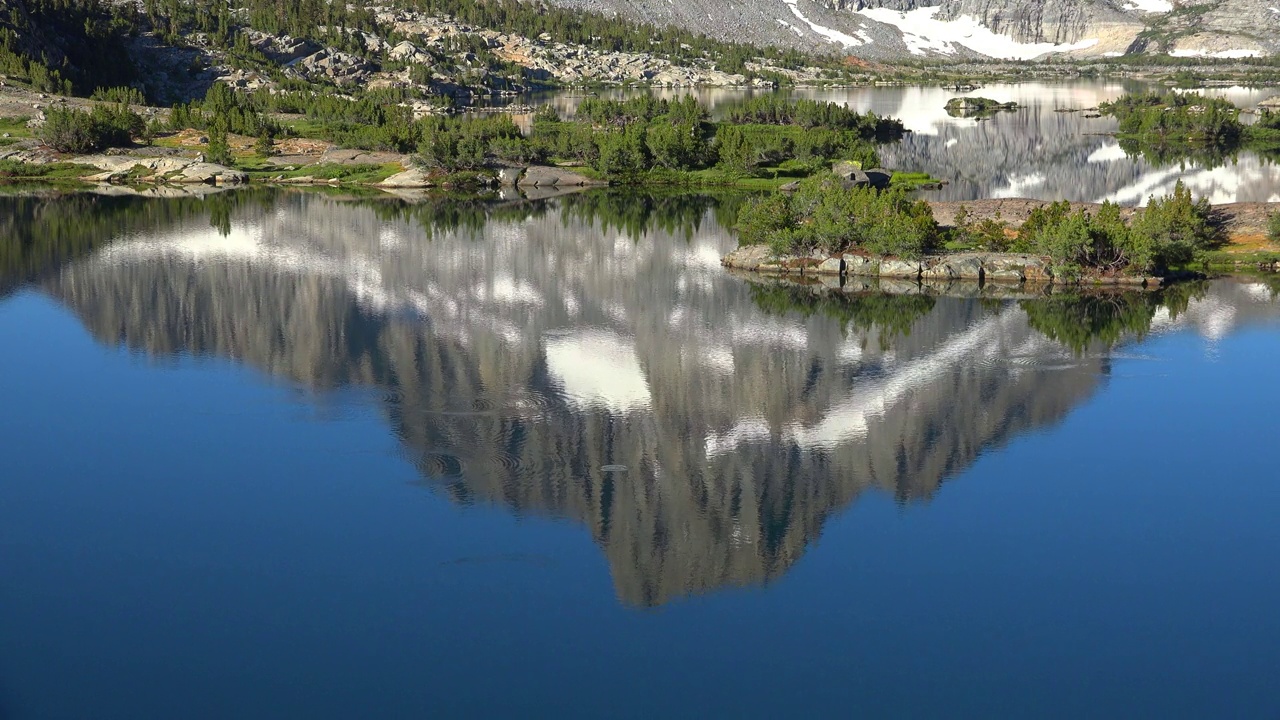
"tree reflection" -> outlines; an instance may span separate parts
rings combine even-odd
[[[1120,137],[1117,142],[1127,157],[1141,158],[1155,169],[1174,167],[1185,168],[1194,166],[1209,170],[1235,164],[1238,160],[1241,146],[1221,146],[1185,143],[1156,142],[1130,137]]]
[[[1147,335],[1158,310],[1164,309],[1174,321],[1185,311],[1192,300],[1203,297],[1208,285],[1204,281],[1177,283],[1156,291],[1107,288],[1063,288],[1043,292],[1017,301],[1031,328],[1079,356],[1093,350],[1107,350],[1126,340],[1140,340]],[[804,283],[786,279],[760,277],[750,282],[751,299],[765,313],[806,317],[820,316],[834,320],[847,332],[852,329],[878,329],[880,344],[887,346],[895,336],[909,336],[914,325],[933,310],[937,300],[914,283],[884,284],[882,289],[848,293],[817,283]],[[980,306],[994,313],[1007,306],[1008,300],[981,296],[976,299]],[[950,290],[966,297],[979,293],[977,284],[967,284]]]
[[[936,302],[933,296],[918,294],[896,294],[878,291],[848,294],[831,290],[819,285],[801,285],[785,282],[752,283],[750,288],[752,301],[765,312],[775,314],[797,314],[804,317],[818,315],[836,320],[846,333],[851,329],[879,329],[881,343],[887,345],[894,336],[910,334],[913,325],[932,310]]]
[[[650,191],[629,188],[600,190],[567,196],[563,200],[563,217],[566,222],[573,220],[584,221],[599,226],[602,232],[621,234],[635,241],[651,232],[657,231],[688,239],[700,228],[709,211],[716,211],[716,221],[723,227],[733,227],[722,221],[730,218],[746,195],[736,192],[711,193],[670,191]]]
[[[241,208],[270,201],[276,194],[269,190],[248,190],[239,192],[160,199],[126,195],[118,196],[90,193],[42,192],[38,194],[0,196],[0,277],[0,290],[34,277],[130,233],[171,228],[196,217],[208,217],[210,225],[224,234],[230,233],[231,216]]]
[[[1207,286],[1202,282],[1176,284],[1156,292],[1127,291],[1095,292],[1070,291],[1054,293],[1041,298],[1020,301],[1020,305],[1027,315],[1030,326],[1047,337],[1066,346],[1078,355],[1098,346],[1109,350],[1125,339],[1140,340],[1148,334],[1157,310],[1164,307],[1174,320],[1185,310],[1192,299],[1202,297]]]

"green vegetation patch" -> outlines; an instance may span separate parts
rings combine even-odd
[[[32,137],[32,130],[26,125],[31,118],[23,116],[21,117],[0,117],[0,145],[5,145],[14,143],[21,139]],[[4,138],[7,133],[10,137]]]
[[[0,180],[37,179],[53,181],[58,180],[74,180],[100,171],[96,167],[72,163],[45,163],[41,164],[27,163],[4,159],[0,163]]]
[[[36,136],[44,143],[58,152],[71,153],[87,153],[111,147],[124,147],[132,145],[133,138],[142,134],[145,129],[145,122],[124,103],[111,105],[98,105],[89,111],[54,106],[46,109],[46,120],[37,130]]]
[[[846,188],[836,176],[828,175],[806,179],[793,194],[773,193],[754,198],[740,211],[735,228],[741,245],[765,244],[777,255],[795,255],[817,251],[832,254],[851,251],[873,255],[912,258],[941,250],[983,249],[988,251],[1030,253],[1051,258],[1056,276],[1069,277],[1085,274],[1128,275],[1162,274],[1191,262],[1199,255],[1223,244],[1225,237],[1220,223],[1205,199],[1194,200],[1189,189],[1179,181],[1171,195],[1154,198],[1127,223],[1118,205],[1106,203],[1096,210],[1071,210],[1069,202],[1061,201],[1037,208],[1015,232],[994,218],[975,223],[962,207],[954,228],[945,232],[938,226],[927,203],[911,200],[902,189]]]
[[[944,183],[941,179],[934,177],[926,172],[911,172],[895,171],[892,176],[889,187],[908,190],[931,189],[941,187]]]
[[[502,163],[567,165],[594,178],[622,184],[713,185],[770,188],[823,171],[835,160],[851,160],[867,167],[880,163],[874,143],[899,139],[903,132],[901,124],[869,113],[859,114],[832,103],[768,101],[750,101],[732,115],[736,120],[712,122],[706,109],[690,96],[670,101],[646,95],[621,101],[590,98],[581,103],[575,120],[564,120],[548,105],[536,112],[530,134],[525,137],[508,116],[482,117],[428,117],[414,123],[421,164],[446,171],[471,170]]]
[[[802,181],[795,193],[774,193],[751,200],[740,212],[736,228],[741,245],[766,244],[776,254],[799,254],[817,250],[828,253],[858,250],[876,255],[915,258],[932,251],[940,244],[941,232],[927,203],[911,199],[901,189],[881,191],[867,188],[847,189],[835,175],[820,175]]]
[[[1101,104],[1099,110],[1118,119],[1120,134],[1155,144],[1178,143],[1223,146],[1238,142],[1244,133],[1244,127],[1239,120],[1239,109],[1227,100],[1207,97],[1196,93],[1150,93],[1126,95],[1114,101]]]
[[[1241,150],[1250,150],[1271,158],[1280,157],[1280,115],[1264,109],[1253,124],[1246,125],[1240,121],[1241,110],[1227,100],[1207,97],[1196,93],[1151,93],[1127,95],[1113,102],[1101,104],[1099,110],[1119,119],[1119,143],[1126,153],[1141,156],[1158,166],[1194,161],[1208,168],[1216,167],[1232,159]]]

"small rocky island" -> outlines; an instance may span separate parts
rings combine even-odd
[[[958,97],[950,99],[945,106],[946,113],[953,117],[981,117],[993,115],[1002,111],[1016,111],[1019,107],[1016,102],[1009,102],[1003,103],[988,98],[976,97]]]
[[[1030,203],[1017,225],[999,213],[976,215],[963,204],[944,213],[946,225],[935,214],[935,204],[912,198],[904,191],[849,186],[843,176],[833,173],[804,180],[792,191],[755,197],[740,211],[735,228],[741,246],[724,257],[721,264],[732,268],[785,275],[885,277],[917,281],[936,280],[1001,281],[1064,285],[1118,285],[1154,287],[1187,274],[1188,266],[1198,257],[1228,242],[1227,217],[1202,199],[1197,201],[1180,181],[1170,195],[1152,198],[1144,209],[1123,208],[1110,203],[1091,205],[1054,202]]]

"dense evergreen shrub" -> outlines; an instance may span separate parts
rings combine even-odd
[[[145,129],[145,122],[125,104],[112,105],[99,105],[88,111],[54,106],[46,109],[46,119],[36,132],[37,137],[48,146],[60,152],[75,153],[86,153],[110,147],[122,147],[131,145],[134,137],[142,135]]]
[[[835,175],[816,176],[802,181],[796,192],[789,194],[777,193],[756,198],[740,211],[736,228],[743,243],[765,243],[778,254],[794,254],[817,250],[828,253],[857,249],[876,255],[916,258],[934,249],[939,239],[939,230],[928,203],[911,199],[901,190],[847,189]]]
[[[1082,209],[1072,212],[1065,201],[1036,209],[1019,230],[1019,249],[1047,255],[1064,271],[1084,268],[1135,273],[1159,272],[1191,261],[1196,252],[1207,249],[1221,241],[1221,229],[1214,219],[1209,204],[1203,199],[1196,201],[1187,187],[1179,180],[1171,194],[1149,198],[1147,207],[1137,212],[1130,223],[1124,222],[1119,206],[1108,203],[1092,214]]]

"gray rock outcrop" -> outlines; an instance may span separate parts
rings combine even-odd
[[[552,186],[563,187],[597,185],[607,184],[602,181],[594,180],[583,175],[561,168],[546,166],[531,166],[526,168],[517,181],[518,186]]]
[[[910,260],[889,258],[881,261],[878,273],[880,277],[912,279],[919,279],[922,271],[922,266],[920,262]]]
[[[92,155],[72,158],[73,163],[93,166],[104,171],[84,178],[90,182],[119,182],[129,179],[147,182],[231,185],[244,183],[249,180],[246,173],[222,165],[177,157],[153,157],[126,155]]]
[[[754,245],[736,248],[722,258],[722,264],[731,268],[769,273],[817,276],[875,277],[921,281],[946,281],[963,280],[981,283],[987,281],[1046,283],[1054,281],[1049,262],[1045,257],[1025,254],[997,253],[963,253],[912,260],[897,258],[880,258],[851,253],[836,256],[816,258],[805,256],[775,256],[765,245]],[[1142,283],[1145,278],[1135,278],[1131,282]]]
[[[378,187],[411,189],[436,187],[436,183],[429,172],[421,168],[414,167],[393,175],[378,183]]]

